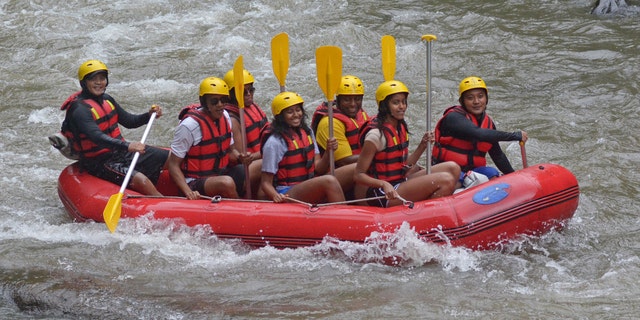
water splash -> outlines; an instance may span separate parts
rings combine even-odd
[[[414,229],[407,223],[403,223],[394,233],[382,232],[374,232],[362,243],[347,242],[328,237],[320,244],[310,249],[315,252],[324,255],[330,255],[334,257],[341,257],[357,263],[375,263],[401,267],[418,267],[432,263],[440,263],[446,271],[458,270],[464,272],[472,270],[477,270],[478,266],[479,253],[465,248],[429,243],[422,240]]]

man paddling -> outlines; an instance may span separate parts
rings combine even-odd
[[[166,168],[169,152],[163,149],[146,145],[140,142],[126,141],[121,134],[119,125],[129,128],[136,128],[147,124],[152,114],[159,118],[162,114],[162,108],[154,104],[149,111],[141,114],[132,114],[123,109],[110,95],[106,94],[106,89],[109,83],[107,66],[99,60],[88,60],[79,66],[78,77],[82,90],[71,95],[63,104],[61,109],[66,111],[62,130],[64,135],[71,139],[71,148],[79,154],[79,165],[92,175],[119,185],[123,183],[135,153],[139,152],[140,156],[133,172],[128,187],[143,194],[161,196],[155,185],[162,169]]]

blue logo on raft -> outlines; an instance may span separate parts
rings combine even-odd
[[[502,200],[508,196],[510,189],[510,185],[506,183],[498,183],[500,184],[493,185],[486,187],[479,191],[475,193],[473,197],[473,201],[478,204],[485,205],[493,204],[498,202]]]

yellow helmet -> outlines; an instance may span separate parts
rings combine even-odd
[[[222,79],[215,77],[208,77],[203,80],[200,85],[199,96],[201,97],[207,94],[215,94],[224,95],[228,96],[229,92],[229,88],[227,84]]]
[[[398,93],[405,93],[409,94],[408,88],[402,82],[395,80],[389,80],[391,81],[386,81],[379,85],[375,93],[376,97],[376,103],[379,105],[381,101],[383,101],[387,96]]]
[[[459,87],[459,95],[462,96],[462,94],[466,91],[473,89],[481,88],[486,90],[487,91],[488,91],[485,83],[481,78],[473,76],[464,79],[460,82]]]
[[[291,92],[281,92],[273,99],[272,106],[272,114],[275,116],[281,113],[285,109],[292,106],[305,102],[297,93]]]
[[[351,75],[346,75],[341,78],[341,81],[337,91],[337,95],[364,95],[364,86],[362,82],[358,77]]]
[[[97,71],[103,71],[107,73],[108,73],[108,69],[106,65],[102,62],[94,59],[95,60],[88,60],[81,64],[78,70],[78,79],[81,81],[85,80],[84,79],[87,75]]]
[[[234,88],[235,87],[234,76],[234,71],[235,70],[231,69],[224,76],[224,80],[230,88]],[[247,84],[254,83],[255,81],[254,77],[252,75],[248,70],[244,69],[243,70],[243,80],[245,85]]]

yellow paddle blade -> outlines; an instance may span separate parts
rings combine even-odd
[[[104,210],[103,214],[103,218],[107,226],[111,233],[114,233],[121,215],[121,204],[124,193],[118,193],[112,195],[109,200]]]
[[[285,84],[286,76],[288,71],[289,65],[289,39],[287,33],[280,33],[272,38],[271,44],[272,64],[274,73],[281,87],[284,88]]]
[[[234,78],[234,84],[236,100],[237,100],[239,108],[244,108],[244,74],[243,61],[243,57],[241,54],[237,59],[234,64],[233,70]]]
[[[395,72],[396,66],[396,45],[395,40],[391,35],[386,35],[381,38],[382,54],[382,68],[383,76],[385,81],[389,81],[394,79]]]
[[[342,77],[342,52],[340,48],[336,46],[324,46],[317,48],[316,53],[317,80],[328,101],[334,100],[337,91]]]

